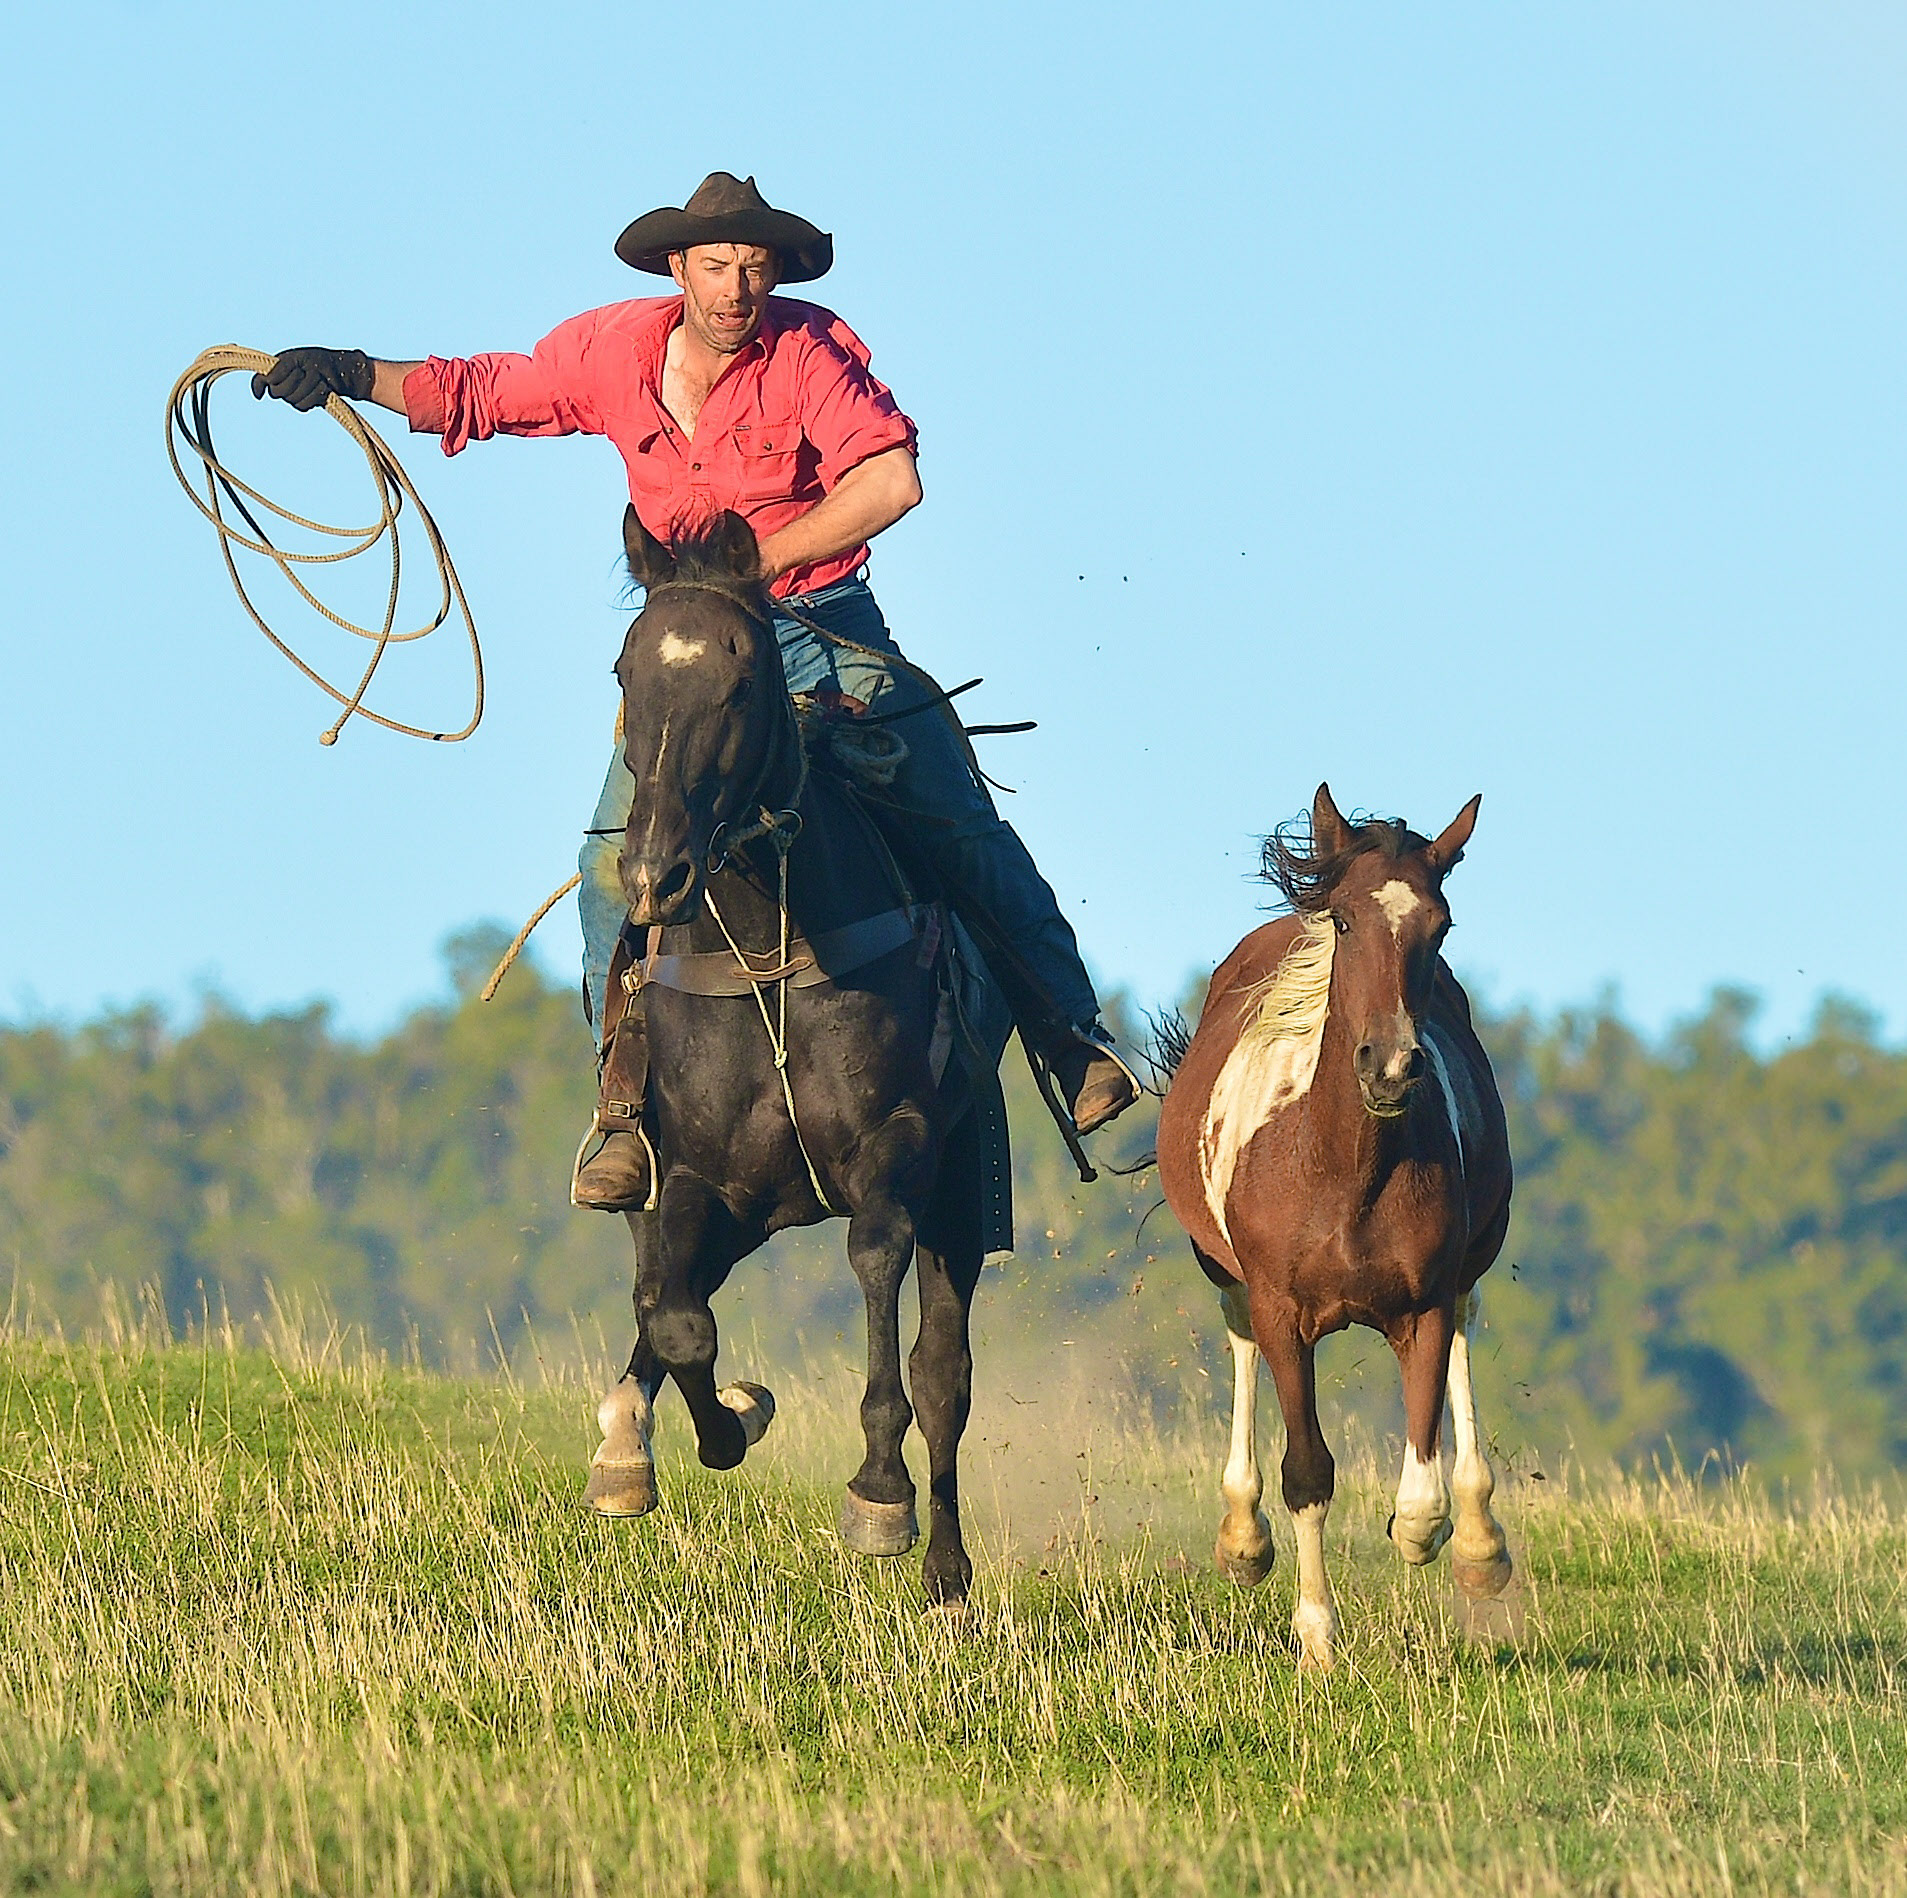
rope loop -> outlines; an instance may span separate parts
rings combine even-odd
[[[347,720],[358,716],[397,734],[437,742],[459,742],[475,732],[484,711],[484,675],[479,639],[464,592],[437,524],[393,452],[360,413],[337,394],[329,397],[324,408],[363,452],[377,497],[378,517],[363,527],[342,527],[306,518],[273,501],[220,464],[210,421],[210,393],[222,376],[267,372],[276,359],[270,354],[227,344],[203,352],[176,381],[167,403],[166,445],[173,472],[196,508],[214,526],[230,581],[252,622],[284,657],[343,709],[335,722],[320,735],[320,744],[333,745]],[[389,647],[428,637],[456,614],[466,632],[473,670],[473,701],[470,719],[457,731],[421,729],[381,714],[362,702]],[[333,625],[374,645],[356,688],[347,692],[324,677],[269,625],[248,593],[234,554],[236,549],[270,560],[303,600]],[[335,612],[312,592],[295,569],[334,564],[368,552],[389,535],[391,575],[381,626],[360,626]],[[431,617],[413,630],[396,630],[403,561],[398,517],[408,501],[438,570],[439,601]],[[328,551],[294,552],[277,545],[261,516],[346,544]],[[202,496],[186,464],[195,457],[205,486]],[[227,517],[228,508],[244,525],[243,530]]]

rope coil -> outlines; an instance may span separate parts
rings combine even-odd
[[[175,383],[167,403],[166,449],[175,475],[193,504],[215,529],[230,581],[253,623],[285,658],[343,709],[319,743],[333,745],[346,722],[356,716],[397,734],[437,742],[459,742],[475,732],[484,710],[484,674],[477,631],[457,573],[436,523],[394,453],[364,417],[338,394],[330,396],[324,407],[363,452],[377,493],[378,517],[365,527],[343,527],[309,519],[277,504],[225,468],[217,458],[210,420],[210,391],[224,375],[268,372],[276,359],[271,354],[225,344],[202,352]],[[474,701],[469,720],[455,731],[422,729],[378,713],[362,702],[389,647],[423,639],[447,623],[454,613],[460,618],[471,650]],[[269,559],[306,603],[335,626],[374,645],[355,690],[347,692],[324,677],[271,627],[248,594],[234,554],[237,549]],[[331,609],[305,585],[296,568],[335,564],[368,552],[389,534],[391,578],[381,626],[360,626]],[[428,622],[404,632],[395,628],[403,569],[398,517],[408,500],[436,565],[440,589],[438,607]],[[327,552],[293,552],[275,544],[260,515],[347,544]],[[188,458],[197,458],[204,482],[203,496],[188,471]],[[245,532],[226,517],[228,507],[244,524]]]

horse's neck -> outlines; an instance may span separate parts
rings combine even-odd
[[[787,886],[790,936],[809,936],[853,922],[891,903],[887,880],[863,827],[840,794],[822,780],[810,779],[801,801],[802,828],[789,856]],[[709,880],[713,903],[691,927],[691,944],[695,950],[728,948],[727,935],[752,955],[763,955],[779,944],[781,924],[781,877],[772,843],[762,840],[747,846],[743,866],[726,868]]]
[[[1298,1143],[1309,1164],[1307,1170],[1314,1181],[1329,1181],[1359,1206],[1373,1202],[1402,1154],[1408,1115],[1386,1120],[1367,1111],[1354,1071],[1352,1035],[1334,1005],[1327,1009],[1313,1082],[1300,1104]]]

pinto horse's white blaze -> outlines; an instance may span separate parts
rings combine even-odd
[[[1450,1536],[1450,1500],[1440,1460],[1421,1456],[1414,1443],[1407,1443],[1390,1531],[1391,1539],[1405,1560],[1419,1567],[1432,1561]]]
[[[1409,884],[1394,878],[1384,884],[1374,892],[1374,899],[1388,920],[1393,936],[1400,936],[1404,921],[1421,905],[1422,898]]]
[[[1250,1326],[1248,1296],[1242,1284],[1227,1288],[1220,1294],[1233,1364],[1233,1409],[1230,1449],[1221,1484],[1227,1510],[1217,1538],[1216,1559],[1222,1571],[1240,1584],[1255,1585],[1271,1571],[1273,1552],[1270,1527],[1261,1509],[1264,1485],[1256,1444],[1256,1400],[1260,1354]]]
[[[1208,1206],[1228,1245],[1232,1242],[1225,1208],[1240,1154],[1274,1113],[1305,1096],[1314,1080],[1327,1010],[1336,931],[1329,916],[1304,919],[1300,933],[1273,974],[1246,1003],[1251,1013],[1223,1064],[1208,1102],[1199,1139],[1199,1162]]]
[[[1459,1588],[1472,1599],[1500,1594],[1511,1576],[1506,1536],[1489,1509],[1495,1480],[1479,1439],[1467,1330],[1475,1323],[1480,1301],[1474,1291],[1460,1302],[1450,1355],[1447,1390],[1453,1424],[1455,1458],[1452,1478],[1458,1512],[1451,1544],[1453,1569]]]
[[[670,630],[664,633],[658,645],[657,654],[663,664],[672,667],[684,667],[692,664],[707,652],[707,642],[699,638],[685,638]]]

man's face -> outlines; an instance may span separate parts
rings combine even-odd
[[[732,354],[743,348],[758,332],[766,303],[776,281],[775,252],[765,247],[734,244],[699,245],[669,256],[671,274],[685,296],[684,323],[699,342],[719,354]]]

